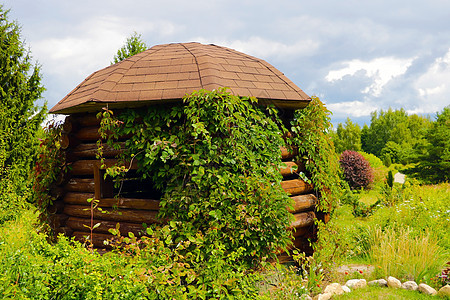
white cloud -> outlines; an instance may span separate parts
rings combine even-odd
[[[195,38],[196,41],[203,43],[214,43],[221,46],[225,46],[236,50],[259,58],[295,56],[308,56],[313,54],[319,46],[318,42],[311,40],[303,40],[290,43],[284,43],[256,36],[252,36],[245,40],[238,40],[216,39]]]
[[[420,97],[420,109],[422,113],[433,113],[440,110],[444,107],[450,104],[450,47],[448,51],[443,57],[437,58],[427,71],[414,82],[413,86],[417,91]]]
[[[41,61],[46,73],[60,76],[87,75],[91,72],[101,67],[105,67],[112,58],[114,53],[123,43],[126,38],[126,34],[124,30],[120,28],[120,19],[106,16],[101,18],[88,20],[80,24],[76,30],[74,30],[75,34],[68,34],[62,37],[54,37],[36,41],[33,44],[33,51],[37,57],[45,58]]]
[[[404,74],[412,63],[415,58],[402,59],[391,57],[382,57],[367,61],[356,59],[342,63],[345,67],[335,70],[330,70],[325,78],[328,82],[334,82],[340,80],[346,75],[353,76],[358,72],[363,71],[367,77],[371,78],[373,82],[362,90],[362,93],[374,96],[379,96],[381,93],[385,85],[394,78]]]
[[[125,42],[127,37],[135,31],[144,35],[155,36],[159,38],[171,35],[179,31],[183,31],[183,27],[167,21],[152,20],[151,22],[137,18],[123,18],[111,15],[95,16],[85,20],[74,26],[60,28],[64,35],[55,35],[39,39],[31,40],[33,55],[39,59],[44,77],[48,77],[47,90],[44,95],[48,100],[50,108],[60,100],[76,86],[92,73],[109,65],[117,51]]]
[[[112,60],[115,53],[125,42],[126,38],[134,31],[144,34],[156,34],[160,36],[169,36],[182,29],[173,23],[165,21],[157,21],[149,22],[136,19],[126,18],[121,18],[114,16],[103,16],[86,20],[77,26],[76,30],[72,30],[72,34],[68,34],[60,38],[56,37],[35,41],[33,44],[33,51],[37,57],[45,58],[42,62],[47,73],[62,75],[69,73],[82,74],[86,76],[100,68],[106,67]]]
[[[340,118],[347,116],[356,117],[360,117],[369,116],[371,112],[376,110],[379,108],[369,102],[357,101],[351,101],[347,102],[332,103],[326,105],[329,110],[333,112],[333,116]]]

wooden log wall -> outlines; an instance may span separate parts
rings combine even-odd
[[[314,238],[315,230],[314,220],[316,219],[316,206],[318,200],[314,193],[313,186],[302,180],[299,175],[300,172],[305,172],[306,169],[304,165],[301,161],[295,161],[298,153],[297,148],[281,148],[282,160],[286,167],[279,170],[283,177],[281,185],[285,192],[289,195],[292,200],[292,208],[288,209],[294,216],[294,220],[291,224],[290,228],[293,232],[294,240],[294,246],[307,253],[312,253],[312,249],[309,245],[308,240],[310,238]]]
[[[70,170],[51,192],[56,200],[48,209],[50,225],[56,234],[61,233],[72,236],[81,241],[90,235],[91,217],[93,217],[93,224],[102,224],[94,230],[91,240],[97,248],[105,248],[103,240],[114,238],[108,230],[116,227],[117,222],[120,222],[120,231],[123,236],[132,231],[137,236],[143,232],[143,223],[149,224],[161,222],[157,218],[159,207],[159,199],[127,198],[102,198],[98,196],[101,192],[96,181],[101,181],[97,177],[102,175],[99,171],[100,161],[96,158],[97,152],[97,142],[100,137],[98,131],[100,122],[94,114],[80,114],[67,117],[63,125],[63,132],[61,140],[61,148],[65,151],[66,159],[70,166]],[[117,163],[116,156],[122,151],[108,147],[105,143],[103,153],[107,167]],[[91,205],[86,199],[101,198],[96,204],[101,210],[97,209],[91,210]],[[126,167],[137,168],[136,161]],[[124,141],[119,142],[123,149]]]
[[[99,185],[101,180],[99,172],[99,162],[96,158],[99,123],[94,114],[80,114],[67,117],[63,127],[63,132],[61,144],[66,154],[67,161],[71,166],[71,171],[59,182],[58,186],[53,189],[52,193],[57,199],[52,206],[48,208],[50,215],[50,225],[55,229],[55,233],[63,233],[81,240],[90,234],[91,217],[93,217],[93,224],[102,223],[99,227],[94,230],[94,235],[91,239],[96,247],[103,248],[103,240],[114,238],[107,230],[116,227],[116,223],[120,221],[120,230],[123,235],[129,232],[139,235],[142,230],[142,223],[149,224],[163,222],[157,219],[157,215],[159,208],[159,199],[149,199],[136,197],[122,198],[100,197]],[[312,252],[306,240],[314,236],[314,221],[317,217],[316,212],[317,199],[313,191],[313,186],[305,182],[299,177],[298,173],[305,170],[304,164],[295,160],[297,153],[297,149],[281,148],[282,160],[287,166],[279,170],[284,179],[281,183],[282,187],[291,198],[294,206],[288,210],[294,215],[294,220],[290,227],[293,232],[295,246],[306,252]],[[116,156],[121,152],[105,145],[103,151],[106,165],[110,166],[116,163]],[[91,212],[90,203],[86,200],[93,198],[100,199],[97,204],[103,212],[96,209]],[[136,168],[136,164],[132,164],[132,168]],[[124,147],[124,140],[120,146]]]

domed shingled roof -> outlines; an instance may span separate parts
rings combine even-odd
[[[141,53],[93,73],[49,111],[53,113],[69,114],[80,112],[95,111],[108,104],[110,108],[136,107],[142,105],[163,103],[171,101],[180,101],[185,95],[201,89],[212,90],[227,86],[232,94],[242,96],[253,96],[259,99],[261,103],[273,103],[276,107],[287,108],[303,108],[309,103],[310,97],[306,94],[282,73],[265,61],[229,48],[213,45],[206,45],[198,43],[174,43],[155,46]]]

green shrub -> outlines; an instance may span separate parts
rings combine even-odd
[[[369,163],[372,169],[373,173],[373,184],[369,187],[377,187],[381,185],[383,183],[387,173],[388,169],[383,163],[380,158],[379,158],[373,154],[364,152],[362,151],[358,151],[358,153],[362,155]]]
[[[8,168],[4,167],[4,159],[3,153],[0,148],[0,225],[6,221],[11,220],[15,218],[21,214],[24,209],[29,206],[26,200],[27,196],[26,190],[19,195],[17,192],[16,181]]]
[[[341,203],[343,205],[348,205],[352,207],[352,214],[356,217],[366,217],[372,214],[377,207],[379,205],[380,201],[376,201],[376,202],[369,205],[368,205],[360,200],[360,198],[361,194],[354,190],[352,190],[347,186],[342,196]]]
[[[24,211],[22,218],[16,221],[6,222],[0,231],[0,298],[5,299],[174,299],[259,299],[256,282],[262,279],[257,273],[235,269],[219,257],[199,265],[195,259],[185,257],[181,254],[191,241],[175,244],[170,238],[170,224],[150,236],[138,240],[134,237],[121,237],[112,251],[101,255],[94,251],[89,251],[84,245],[61,236],[56,244],[48,244],[46,234],[37,232],[33,226],[37,216],[30,211]],[[194,263],[189,265],[185,260],[189,260]]]
[[[372,168],[377,168],[384,167],[384,165],[380,158],[379,158],[373,154],[364,152],[365,151],[358,151],[358,153],[362,155],[369,163]]]

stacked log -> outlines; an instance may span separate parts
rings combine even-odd
[[[143,223],[148,224],[164,222],[157,218],[159,207],[159,197],[126,197],[114,198],[103,193],[100,188],[104,179],[100,169],[100,162],[97,158],[97,142],[100,137],[98,131],[100,122],[94,114],[79,114],[67,117],[63,127],[63,134],[61,140],[61,146],[66,152],[66,158],[71,167],[69,173],[58,182],[58,186],[51,191],[57,200],[47,209],[51,216],[50,224],[56,233],[63,233],[81,240],[90,235],[92,224],[101,224],[93,230],[93,236],[89,238],[96,247],[104,247],[104,240],[114,238],[109,232],[119,222],[121,235],[131,232],[138,236],[143,230]],[[306,252],[312,252],[307,239],[314,237],[315,228],[314,221],[317,217],[324,218],[316,210],[317,198],[313,190],[313,186],[305,181],[299,176],[299,172],[306,172],[303,163],[295,160],[299,151],[295,148],[281,148],[282,161],[286,165],[279,170],[284,179],[280,184],[292,200],[292,207],[288,208],[295,218],[289,229],[293,231],[294,245]],[[117,163],[116,156],[122,152],[106,145],[102,148],[106,166],[111,166]],[[127,137],[123,137],[119,142],[122,150]],[[126,164],[133,169],[137,168],[136,162]],[[95,205],[89,202],[88,199],[95,199]]]
[[[83,242],[91,233],[92,224],[101,224],[93,230],[93,236],[89,238],[96,247],[103,248],[105,239],[112,239],[113,235],[108,230],[116,227],[119,222],[121,234],[133,233],[137,236],[143,232],[143,224],[149,224],[161,222],[157,218],[159,207],[159,199],[125,198],[102,198],[99,184],[102,180],[100,170],[100,162],[97,158],[97,142],[100,138],[98,131],[100,124],[100,120],[96,118],[95,114],[80,114],[67,117],[63,125],[63,132],[60,143],[66,154],[66,159],[71,169],[62,181],[52,190],[52,194],[56,195],[56,201],[47,209],[50,216],[50,224],[55,233],[63,233],[69,236],[73,236]],[[102,151],[106,166],[111,166],[117,163],[116,157],[122,151],[110,147],[105,144]],[[137,169],[136,161],[126,164],[126,168]],[[98,199],[92,206],[88,199]],[[122,149],[125,144],[123,140],[119,142]]]
[[[309,244],[308,239],[313,238],[315,230],[314,226],[314,222],[316,218],[316,211],[317,199],[312,185],[306,182],[299,176],[300,172],[305,172],[306,169],[304,165],[301,161],[295,161],[298,154],[297,148],[281,148],[282,160],[285,166],[279,170],[283,177],[281,185],[285,192],[289,195],[292,200],[292,207],[287,209],[294,215],[294,220],[291,224],[290,229],[293,233],[294,239],[293,246],[307,253],[312,253],[312,249]]]

